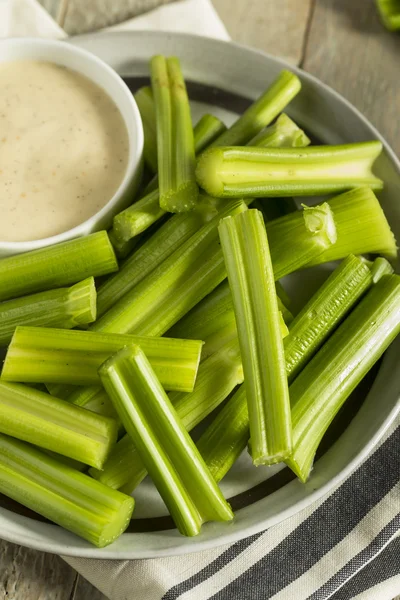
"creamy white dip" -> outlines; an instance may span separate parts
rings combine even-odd
[[[119,186],[124,176],[128,160],[128,134],[121,114],[114,102],[102,89],[85,77],[72,70],[47,62],[22,60],[0,64],[0,241],[30,241],[58,234],[74,227],[91,217],[109,201]]]

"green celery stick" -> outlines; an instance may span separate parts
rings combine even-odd
[[[133,251],[140,240],[139,235],[127,241],[121,241],[115,234],[114,228],[111,228],[108,233],[110,241],[116,254],[119,259],[124,259]]]
[[[195,126],[193,131],[194,135],[194,141],[195,153],[198,154],[210,145],[213,141],[227,130],[225,124],[217,117],[211,114],[204,114],[199,120]]]
[[[236,338],[200,364],[197,380],[193,392],[189,394],[175,392],[170,394],[169,397],[178,415],[186,429],[190,431],[201,422],[218,406],[224,401],[237,385],[243,382],[243,374],[238,343]],[[91,469],[90,474],[103,483],[117,489],[121,489],[127,493],[131,493],[146,476],[147,471],[134,444],[127,434],[114,447],[103,470]]]
[[[315,265],[343,258],[350,254],[364,254],[368,253],[381,254],[390,259],[395,259],[397,255],[397,248],[396,241],[378,200],[373,192],[368,188],[359,188],[333,198],[328,203],[332,211],[337,231],[337,240],[336,244],[328,248],[318,256],[314,256],[309,262],[309,266]]]
[[[220,238],[230,285],[242,358],[249,412],[253,463],[257,466],[261,464],[271,464],[287,458],[291,450],[291,430],[289,397],[278,305],[271,259],[265,227],[261,213],[256,210],[249,210],[242,214],[222,220],[219,228]]]
[[[385,27],[390,31],[400,31],[400,0],[376,0],[377,5],[381,20]]]
[[[250,437],[248,410],[245,386],[243,383],[225,405],[201,436],[197,442],[197,447],[212,475],[217,483],[221,481],[242,453],[246,447]]]
[[[149,192],[142,198],[135,202],[129,207],[114,217],[112,232],[116,239],[121,241],[121,243],[126,243],[123,237],[123,232],[128,225],[130,226],[130,239],[133,238],[143,232],[165,215],[166,211],[161,208],[159,202],[159,187]]]
[[[172,216],[127,259],[118,272],[98,288],[98,316],[100,317],[128,292],[132,289],[187,240],[206,222],[218,213],[217,203],[222,201],[215,200],[214,205],[205,196],[201,196],[195,209],[187,213],[183,213]],[[123,230],[123,221],[121,221],[121,233]]]
[[[133,498],[111,489],[27,444],[0,433],[0,492],[81,537],[100,548],[107,546],[119,537],[128,526],[134,506]]]
[[[214,196],[227,198],[242,197],[307,196],[346,191],[351,188],[366,186],[376,190],[382,190],[383,182],[372,174],[372,165],[383,149],[379,140],[363,143],[334,146],[313,146],[306,148],[265,148],[235,146],[209,149],[203,153],[198,162],[196,172],[198,184],[208,193]]]
[[[0,382],[0,432],[9,434],[17,438],[58,453],[94,467],[101,469],[111,449],[117,438],[117,425],[113,419],[101,416],[77,407],[43,392],[19,384]]]
[[[247,143],[247,146],[278,148],[287,147],[305,147],[309,145],[311,141],[302,129],[298,127],[296,123],[285,114],[284,113],[279,116],[274,124],[266,128],[259,133]]]
[[[297,213],[293,213],[270,222],[265,223],[268,237],[275,278],[277,280],[301,268],[309,265],[312,260],[317,258],[327,250],[334,246],[337,240],[336,226],[331,209],[327,203],[312,207],[305,207],[303,211]]]
[[[308,479],[316,451],[325,432],[340,408],[354,389],[381,356],[400,331],[400,277],[396,275],[386,275],[373,287],[308,364],[290,386],[290,395],[292,407],[293,442],[293,452],[287,463],[303,483]]]
[[[371,273],[373,282],[376,283],[381,279],[383,275],[388,275],[393,274],[394,270],[391,264],[386,259],[382,257],[378,257],[372,262],[371,267]]]
[[[22,254],[2,259],[0,263],[0,301],[75,283],[91,276],[96,277],[116,271],[118,267],[114,252],[106,232],[102,231],[84,237]]]
[[[68,329],[81,324],[87,324],[96,320],[96,291],[93,276],[70,287],[47,291],[0,303],[0,345],[5,345],[9,343],[17,325],[30,325],[42,327],[56,327]]]
[[[364,293],[372,284],[371,270],[357,257],[349,255],[333,272],[322,286],[313,296],[292,322],[289,327],[289,335],[285,338],[284,343],[287,374],[290,382],[298,375],[336,326],[342,320]]]
[[[156,125],[156,117],[152,91],[150,87],[146,86],[139,89],[134,95],[142,120],[144,135],[144,144],[143,153],[145,164],[152,173],[157,173],[157,148]]]
[[[227,521],[233,519],[233,513],[207,468],[188,432],[185,428],[164,391],[144,353],[137,345],[125,348],[104,363],[99,371],[104,386],[112,400],[125,428],[137,447],[141,457],[170,512],[179,531],[184,535],[193,536],[199,533],[204,522],[212,520]]]
[[[160,193],[160,207],[164,210],[171,212],[184,212],[192,209],[196,204],[198,196],[198,188],[195,177],[195,153],[193,132],[189,101],[178,58],[173,57],[166,59],[162,56],[154,56],[150,63],[151,79],[156,115],[158,166]]]
[[[171,337],[181,338],[196,339],[201,338],[204,342],[202,353],[202,361],[206,358],[218,350],[226,343],[236,338],[237,334],[235,316],[233,308],[231,291],[227,279],[198,304],[173,327],[168,333]],[[278,297],[278,307],[282,314],[285,323],[289,324],[294,318]],[[286,335],[286,327],[281,327],[282,336]]]
[[[192,391],[195,383],[202,347],[202,341],[149,337],[145,337],[85,331],[30,327],[17,327],[6,355],[1,376],[2,381],[62,383],[76,385],[99,385],[98,368],[107,358],[126,345],[139,344],[147,356],[164,387],[169,390]]]
[[[154,336],[163,335],[167,330],[222,281],[226,275],[223,258],[219,245],[217,228],[220,218],[246,210],[244,202],[237,201],[228,204],[219,214],[201,228],[148,275],[140,283],[127,293],[90,328],[95,331],[119,333],[131,333]]]
[[[301,88],[301,83],[298,77],[289,71],[283,70],[272,84],[237,120],[228,130],[217,138],[210,147],[223,146],[242,145],[246,144],[256,136],[262,129],[268,125],[284,110],[287,105],[297,94]]]
[[[133,238],[147,229],[164,216],[166,212],[160,208],[159,200],[158,177],[155,177],[146,190],[146,195],[129,207],[114,217],[114,226],[112,230],[113,239],[122,239],[121,236],[126,237],[129,230],[129,238]],[[213,139],[226,129],[225,125],[218,119],[211,115],[204,115],[194,128],[193,132],[194,136],[195,152],[198,153],[209,145]],[[120,244],[124,247],[128,242],[121,241]]]

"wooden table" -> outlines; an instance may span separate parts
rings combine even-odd
[[[226,25],[232,39],[284,58],[293,64],[300,66],[334,88],[361,110],[387,139],[400,156],[400,80],[399,75],[400,35],[390,34],[384,30],[378,20],[373,0],[213,0],[215,7]],[[28,549],[0,541],[0,600],[105,600],[105,596],[94,588],[58,557]],[[43,0],[43,4],[55,9],[62,1]]]

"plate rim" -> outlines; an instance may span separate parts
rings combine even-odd
[[[191,539],[190,546],[183,543],[174,546],[157,549],[126,549],[112,550],[114,544],[102,549],[90,545],[83,547],[77,545],[44,541],[32,538],[28,535],[5,529],[6,522],[4,515],[16,515],[13,511],[0,507],[0,519],[1,539],[41,551],[64,556],[100,559],[136,559],[159,558],[170,556],[177,556],[217,548],[226,544],[230,544],[275,525],[296,514],[320,499],[355,471],[376,446],[400,412],[400,397],[373,436],[355,456],[336,474],[323,485],[278,514],[235,531],[229,531],[229,523],[226,533],[218,538],[204,541],[199,537]],[[328,85],[296,65],[292,65],[285,60],[258,49],[252,48],[237,42],[221,40],[192,34],[162,31],[131,30],[131,31],[89,33],[64,40],[68,43],[79,46],[83,43],[94,40],[98,43],[105,42],[109,39],[126,37],[171,38],[180,38],[188,43],[196,37],[208,44],[235,46],[240,51],[263,57],[282,68],[290,70],[323,90],[341,104],[345,105],[367,128],[375,138],[381,142],[400,179],[400,161],[390,145],[371,122],[348,100]],[[19,516],[23,523],[33,522],[37,524],[34,529],[51,528],[59,529],[57,525],[34,521],[29,517]],[[138,533],[124,533],[123,536],[137,537]]]

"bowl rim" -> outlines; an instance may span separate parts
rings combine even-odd
[[[226,533],[217,539],[203,540],[194,537],[195,543],[161,547],[156,550],[129,548],[113,550],[113,544],[103,549],[98,549],[77,538],[76,545],[52,540],[50,548],[48,542],[32,538],[24,531],[24,536],[4,528],[6,524],[3,514],[8,514],[16,516],[14,512],[0,507],[0,523],[1,537],[8,541],[46,552],[55,553],[65,556],[117,560],[158,558],[188,554],[208,550],[232,543],[277,524],[316,502],[345,479],[364,461],[381,439],[400,412],[400,397],[368,442],[335,474],[322,485],[277,515],[259,521],[254,525],[244,526],[241,530],[230,531],[229,524],[226,524]],[[155,31],[125,31],[123,32],[107,32],[99,34],[87,34],[75,37],[70,43],[80,43],[85,41],[128,37],[137,36],[148,38],[180,38],[189,42],[198,38],[209,45],[226,46],[233,46],[240,50],[265,58],[281,68],[290,70],[306,80],[323,89],[339,103],[346,106],[368,129],[373,137],[381,141],[400,179],[400,161],[388,143],[378,131],[358,109],[337,92],[314,76],[282,59],[256,49],[251,48],[239,43],[183,33]],[[22,529],[21,523],[35,523],[32,531],[36,534],[42,527],[58,529],[56,525],[33,521],[28,517],[17,515],[19,519],[18,528]],[[382,371],[392,353],[388,354],[379,370],[378,377]],[[123,533],[129,540],[142,534],[136,533]],[[79,548],[79,542],[86,545]]]
[[[96,230],[96,223],[100,222],[107,217],[121,197],[128,192],[131,184],[140,167],[143,153],[144,139],[143,125],[138,107],[132,93],[120,75],[104,61],[89,51],[69,43],[65,40],[55,40],[42,38],[26,37],[20,38],[14,37],[0,39],[0,54],[4,47],[11,46],[24,47],[28,49],[33,46],[49,50],[49,62],[53,62],[50,51],[56,47],[77,58],[85,61],[102,69],[114,86],[119,88],[125,97],[132,115],[135,129],[133,138],[135,141],[133,146],[129,138],[129,157],[124,176],[114,194],[102,208],[86,220],[72,228],[58,234],[36,240],[14,241],[0,241],[0,256],[4,251],[4,257],[31,251],[77,238]],[[120,113],[130,138],[131,125],[120,111]],[[103,89],[116,104],[114,89]],[[30,59],[27,54],[26,59]]]

